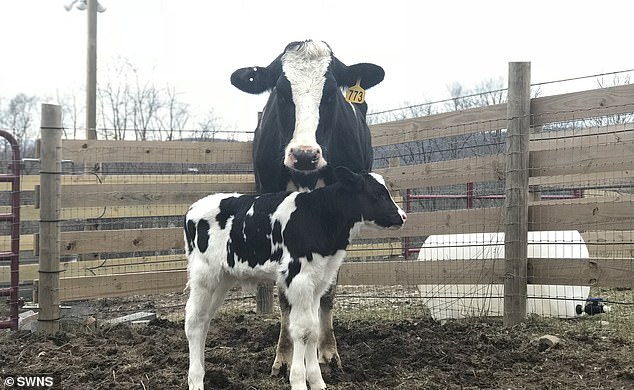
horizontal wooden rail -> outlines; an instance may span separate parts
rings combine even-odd
[[[82,220],[108,218],[129,218],[148,217],[171,216],[183,216],[188,209],[191,203],[183,204],[158,205],[152,204],[147,205],[125,206],[101,206],[91,207],[65,208],[61,210],[61,220]],[[34,205],[25,205],[20,208],[21,217],[21,221],[39,221],[39,209],[36,209]],[[6,206],[0,206],[0,213],[7,212],[10,208]]]
[[[579,198],[581,199],[542,201],[529,205],[529,226],[530,230],[542,231],[551,230],[622,230],[627,231],[632,229],[632,221],[634,221],[634,201],[617,198]]]
[[[474,157],[457,160],[445,161],[414,165],[399,166],[387,168],[376,169],[376,172],[384,176],[386,180],[393,190],[399,190],[469,183],[491,181],[503,181],[505,177],[505,165],[504,156],[498,156]]]
[[[186,268],[186,260],[184,254],[177,255],[144,256],[125,258],[104,259],[60,262],[61,277],[88,277],[102,275],[144,272],[155,272],[169,270],[182,270]],[[29,284],[38,278],[39,265],[36,263],[20,264],[20,272],[19,276],[21,284]],[[0,266],[0,283],[8,283],[10,276],[10,269],[6,266]]]
[[[498,104],[485,107],[474,108],[460,111],[444,113],[374,125],[370,126],[372,141],[375,147],[430,139],[442,137],[447,137],[501,129],[507,127],[506,116],[506,104]]]
[[[634,112],[634,102],[631,97],[634,96],[634,84],[606,88],[563,94],[552,96],[536,98],[531,100],[532,125],[540,125],[553,122],[571,121],[600,116],[624,113],[630,113]]]
[[[223,141],[203,142],[168,141],[118,141],[96,140],[65,140],[62,144],[62,155],[64,160],[72,161],[76,164],[90,164],[106,162],[153,163],[202,164],[248,164],[252,163],[251,148],[251,143],[243,142],[228,142]]]
[[[567,174],[551,176],[537,176],[529,178],[529,185],[534,186],[538,186],[558,188],[600,188],[603,186],[612,186],[616,185],[631,186],[634,181],[634,170],[628,170],[626,171],[603,172],[600,174],[590,173]]]
[[[129,252],[156,251],[174,249],[182,249],[182,228],[166,228],[164,229],[140,229],[61,232],[61,255],[66,256],[73,254]],[[594,231],[582,232],[583,237],[591,252],[601,253],[616,252],[623,254],[628,253],[634,257],[634,231]],[[384,243],[361,245],[352,245],[349,249],[349,257],[392,256],[397,255],[402,248],[400,242]],[[27,234],[20,237],[20,251],[35,251],[34,255],[38,256],[37,234]],[[6,251],[10,243],[10,236],[0,236],[0,248],[5,247]],[[0,267],[0,283],[5,282],[3,278],[3,267]],[[31,264],[22,265],[21,276],[25,274],[23,270]],[[23,280],[31,280],[34,278],[27,278]]]
[[[529,168],[531,177],[544,176],[597,173],[612,172],[616,172],[634,169],[634,142],[630,141],[609,144],[563,148],[548,150],[531,151],[529,155],[530,163]]]
[[[548,131],[544,131],[531,134],[530,139],[530,151],[554,150],[575,148],[619,143],[630,142],[634,142],[634,124],[630,123],[624,124],[616,124],[608,126],[561,130]]]
[[[70,185],[123,184],[155,184],[202,183],[225,184],[234,184],[254,183],[254,175],[246,173],[234,174],[229,173],[223,174],[193,174],[189,173],[181,174],[116,175],[108,174],[96,174],[86,173],[84,174],[66,174],[61,177],[61,183],[63,186]],[[34,191],[40,184],[39,175],[26,175],[21,177],[21,192]],[[6,191],[10,190],[10,183],[0,183],[0,191]]]
[[[155,205],[186,203],[190,204],[212,193],[230,192],[255,193],[255,183],[164,183],[160,184],[103,184],[62,186],[62,208],[81,207]]]
[[[626,195],[624,199],[618,196],[613,198],[587,198],[531,202],[529,206],[529,229],[535,231],[570,230],[631,230],[634,217],[634,202]],[[426,212],[409,212],[408,221],[402,230],[394,231],[364,231],[363,238],[370,238],[421,237],[436,234],[477,233],[482,232],[498,232],[503,230],[503,209],[499,207],[453,210]]]
[[[487,260],[406,261],[356,262],[346,262],[341,267],[337,283],[341,285],[406,285],[431,284],[502,284],[504,276],[503,259]],[[589,285],[605,287],[632,287],[634,283],[634,258],[616,259],[529,259],[528,266],[529,284],[561,285]],[[169,271],[103,275],[91,277],[73,277],[60,279],[60,300],[67,301],[141,294],[152,294],[183,291],[186,281],[186,270],[172,270]]]
[[[187,277],[185,270],[136,273],[116,274],[88,277],[82,277],[60,278],[60,288],[59,293],[61,301],[71,301],[134,295],[155,294],[184,291]],[[39,281],[35,280],[33,286],[33,294],[34,302],[37,302]]]
[[[182,229],[153,229],[157,230],[166,230],[168,234],[165,241],[174,243],[165,245],[160,242],[154,242],[155,246],[175,246],[178,250],[178,254],[169,255],[145,256],[62,262],[61,265],[62,277],[93,276],[113,274],[150,272],[158,272],[168,270],[185,270],[187,262],[183,248]],[[347,258],[351,260],[384,258],[399,256],[402,252],[402,246],[400,241],[393,241],[369,244],[363,243],[353,244],[348,247]],[[88,231],[79,233],[83,236],[88,236],[92,233],[103,233],[100,237],[104,240],[111,240],[92,246],[88,243],[84,245],[79,245],[77,253],[91,253],[98,252],[99,247],[121,245],[127,245],[130,241],[118,235],[107,235],[118,231]],[[38,278],[38,264],[32,263],[20,265],[20,283],[29,283]],[[8,283],[10,279],[10,268],[6,266],[0,266],[0,284]],[[62,255],[67,255],[71,252],[63,244],[70,242],[63,239],[69,233],[65,231],[62,235]],[[115,253],[111,248],[107,253]],[[146,239],[149,235],[142,234]],[[125,229],[119,232],[127,232]],[[132,236],[131,241],[136,239]]]

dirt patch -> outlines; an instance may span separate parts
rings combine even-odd
[[[336,320],[336,330],[344,371],[328,370],[323,377],[331,389],[634,389],[634,340],[599,325],[599,321],[593,318],[570,321],[529,320],[526,324],[509,329],[503,328],[500,321],[453,321],[442,324],[427,318],[391,320],[350,319]],[[53,337],[43,337],[28,333],[0,332],[0,369],[4,374],[49,372],[62,375],[63,389],[183,389],[187,387],[186,378],[188,359],[187,345],[182,322],[157,319],[146,325],[123,325],[63,332]],[[289,389],[287,379],[269,377],[280,324],[275,316],[260,317],[250,311],[245,313],[223,313],[213,320],[207,341],[205,385],[207,389]],[[553,334],[561,338],[561,344],[545,350],[535,339],[545,334]]]

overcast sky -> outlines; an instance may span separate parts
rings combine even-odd
[[[368,91],[366,97],[371,109],[379,110],[448,97],[447,85],[458,82],[469,88],[486,79],[506,77],[509,61],[532,61],[532,83],[543,82],[634,68],[634,51],[632,47],[634,1],[560,1],[556,0],[494,1],[399,1],[348,1],[154,0],[99,0],[108,10],[98,15],[98,41],[99,83],[104,82],[105,70],[123,58],[138,68],[142,77],[153,81],[158,86],[172,85],[195,112],[205,112],[211,108],[230,126],[250,131],[256,126],[256,112],[264,105],[265,97],[253,97],[232,87],[229,81],[230,74],[237,68],[256,65],[267,66],[290,41],[312,38],[327,41],[343,63],[372,62],[382,66],[387,73],[384,82]],[[75,9],[68,13],[63,7],[69,0],[0,0],[0,97],[6,99],[20,92],[50,97],[75,91],[82,103],[86,61],[86,12]],[[544,89],[547,94],[593,88],[597,85],[591,80],[585,84],[559,85]]]

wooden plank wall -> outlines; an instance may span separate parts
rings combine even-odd
[[[117,282],[113,294],[172,291],[182,287],[184,262],[180,230],[178,226],[162,229],[135,229],[68,232],[62,234],[62,251],[64,255],[102,254],[103,259],[66,264],[63,285],[62,299],[83,298],[108,295],[107,290]],[[582,231],[593,255],[593,261],[572,273],[570,259],[554,259],[548,263],[536,259],[529,263],[532,281],[543,283],[595,284],[607,286],[634,285],[634,268],[632,262],[634,247],[634,204],[631,194],[621,193],[607,195],[603,192],[591,197],[563,200],[534,200],[529,205],[530,230],[555,230],[574,229]],[[352,259],[342,267],[340,284],[382,284],[453,283],[472,283],[470,268],[476,267],[478,280],[497,280],[501,268],[494,262],[467,264],[438,262],[434,265],[400,259],[403,238],[438,234],[496,232],[502,229],[503,209],[494,208],[468,209],[410,213],[406,227],[398,232],[369,232],[363,238],[383,240],[376,246],[365,243],[350,252]],[[192,202],[210,192],[227,191],[254,192],[253,176],[249,174],[191,174],[105,175],[93,173],[63,176],[63,219],[112,218],[130,218],[148,216],[180,216]],[[530,147],[530,186],[548,188],[584,186],[634,181],[634,126],[629,124],[531,134]],[[251,160],[251,144],[238,142],[186,142],[78,141],[63,142],[63,158],[88,167],[107,162],[135,163],[248,164]],[[382,146],[507,128],[505,104],[371,126],[374,146]],[[504,156],[498,155],[378,169],[395,191],[434,186],[505,180]],[[531,103],[533,126],[618,113],[634,112],[634,85],[616,87],[534,99]],[[22,207],[23,220],[39,220],[36,205]],[[37,191],[38,177],[29,175],[23,179],[24,191]],[[140,252],[143,256],[104,260],[116,252]],[[22,249],[37,249],[37,240],[23,236]],[[173,250],[174,255],[147,256],[148,251]],[[36,277],[31,266],[23,269],[23,281]],[[354,258],[386,258],[380,262],[354,262]],[[87,272],[95,272],[95,279],[85,280]],[[0,269],[0,284],[6,277],[6,270]],[[601,253],[609,253],[617,257],[603,258]],[[127,281],[135,287],[127,291]]]

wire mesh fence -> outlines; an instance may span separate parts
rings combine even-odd
[[[374,125],[375,170],[386,177],[399,203],[410,214],[406,228],[398,232],[368,232],[350,246],[347,259],[339,274],[336,307],[341,311],[357,310],[369,316],[377,312],[394,318],[430,315],[437,319],[502,315],[504,295],[504,210],[505,150],[508,122],[504,105],[487,107]],[[186,261],[183,249],[182,218],[191,203],[212,192],[255,192],[251,161],[251,145],[248,139],[194,141],[187,139],[176,141],[63,141],[61,205],[61,300],[65,302],[152,294],[156,307],[170,310],[185,303]],[[634,318],[633,272],[634,252],[634,162],[634,119],[632,103],[624,103],[632,93],[632,85],[588,92],[534,99],[531,119],[529,184],[528,311],[539,315],[570,318],[588,315],[606,307],[613,309],[602,315],[609,319]],[[26,293],[32,284],[37,298],[38,262],[38,162],[24,161],[20,279]],[[255,292],[235,290],[232,299],[250,309],[255,308]],[[6,284],[8,272],[2,267],[0,283]]]

